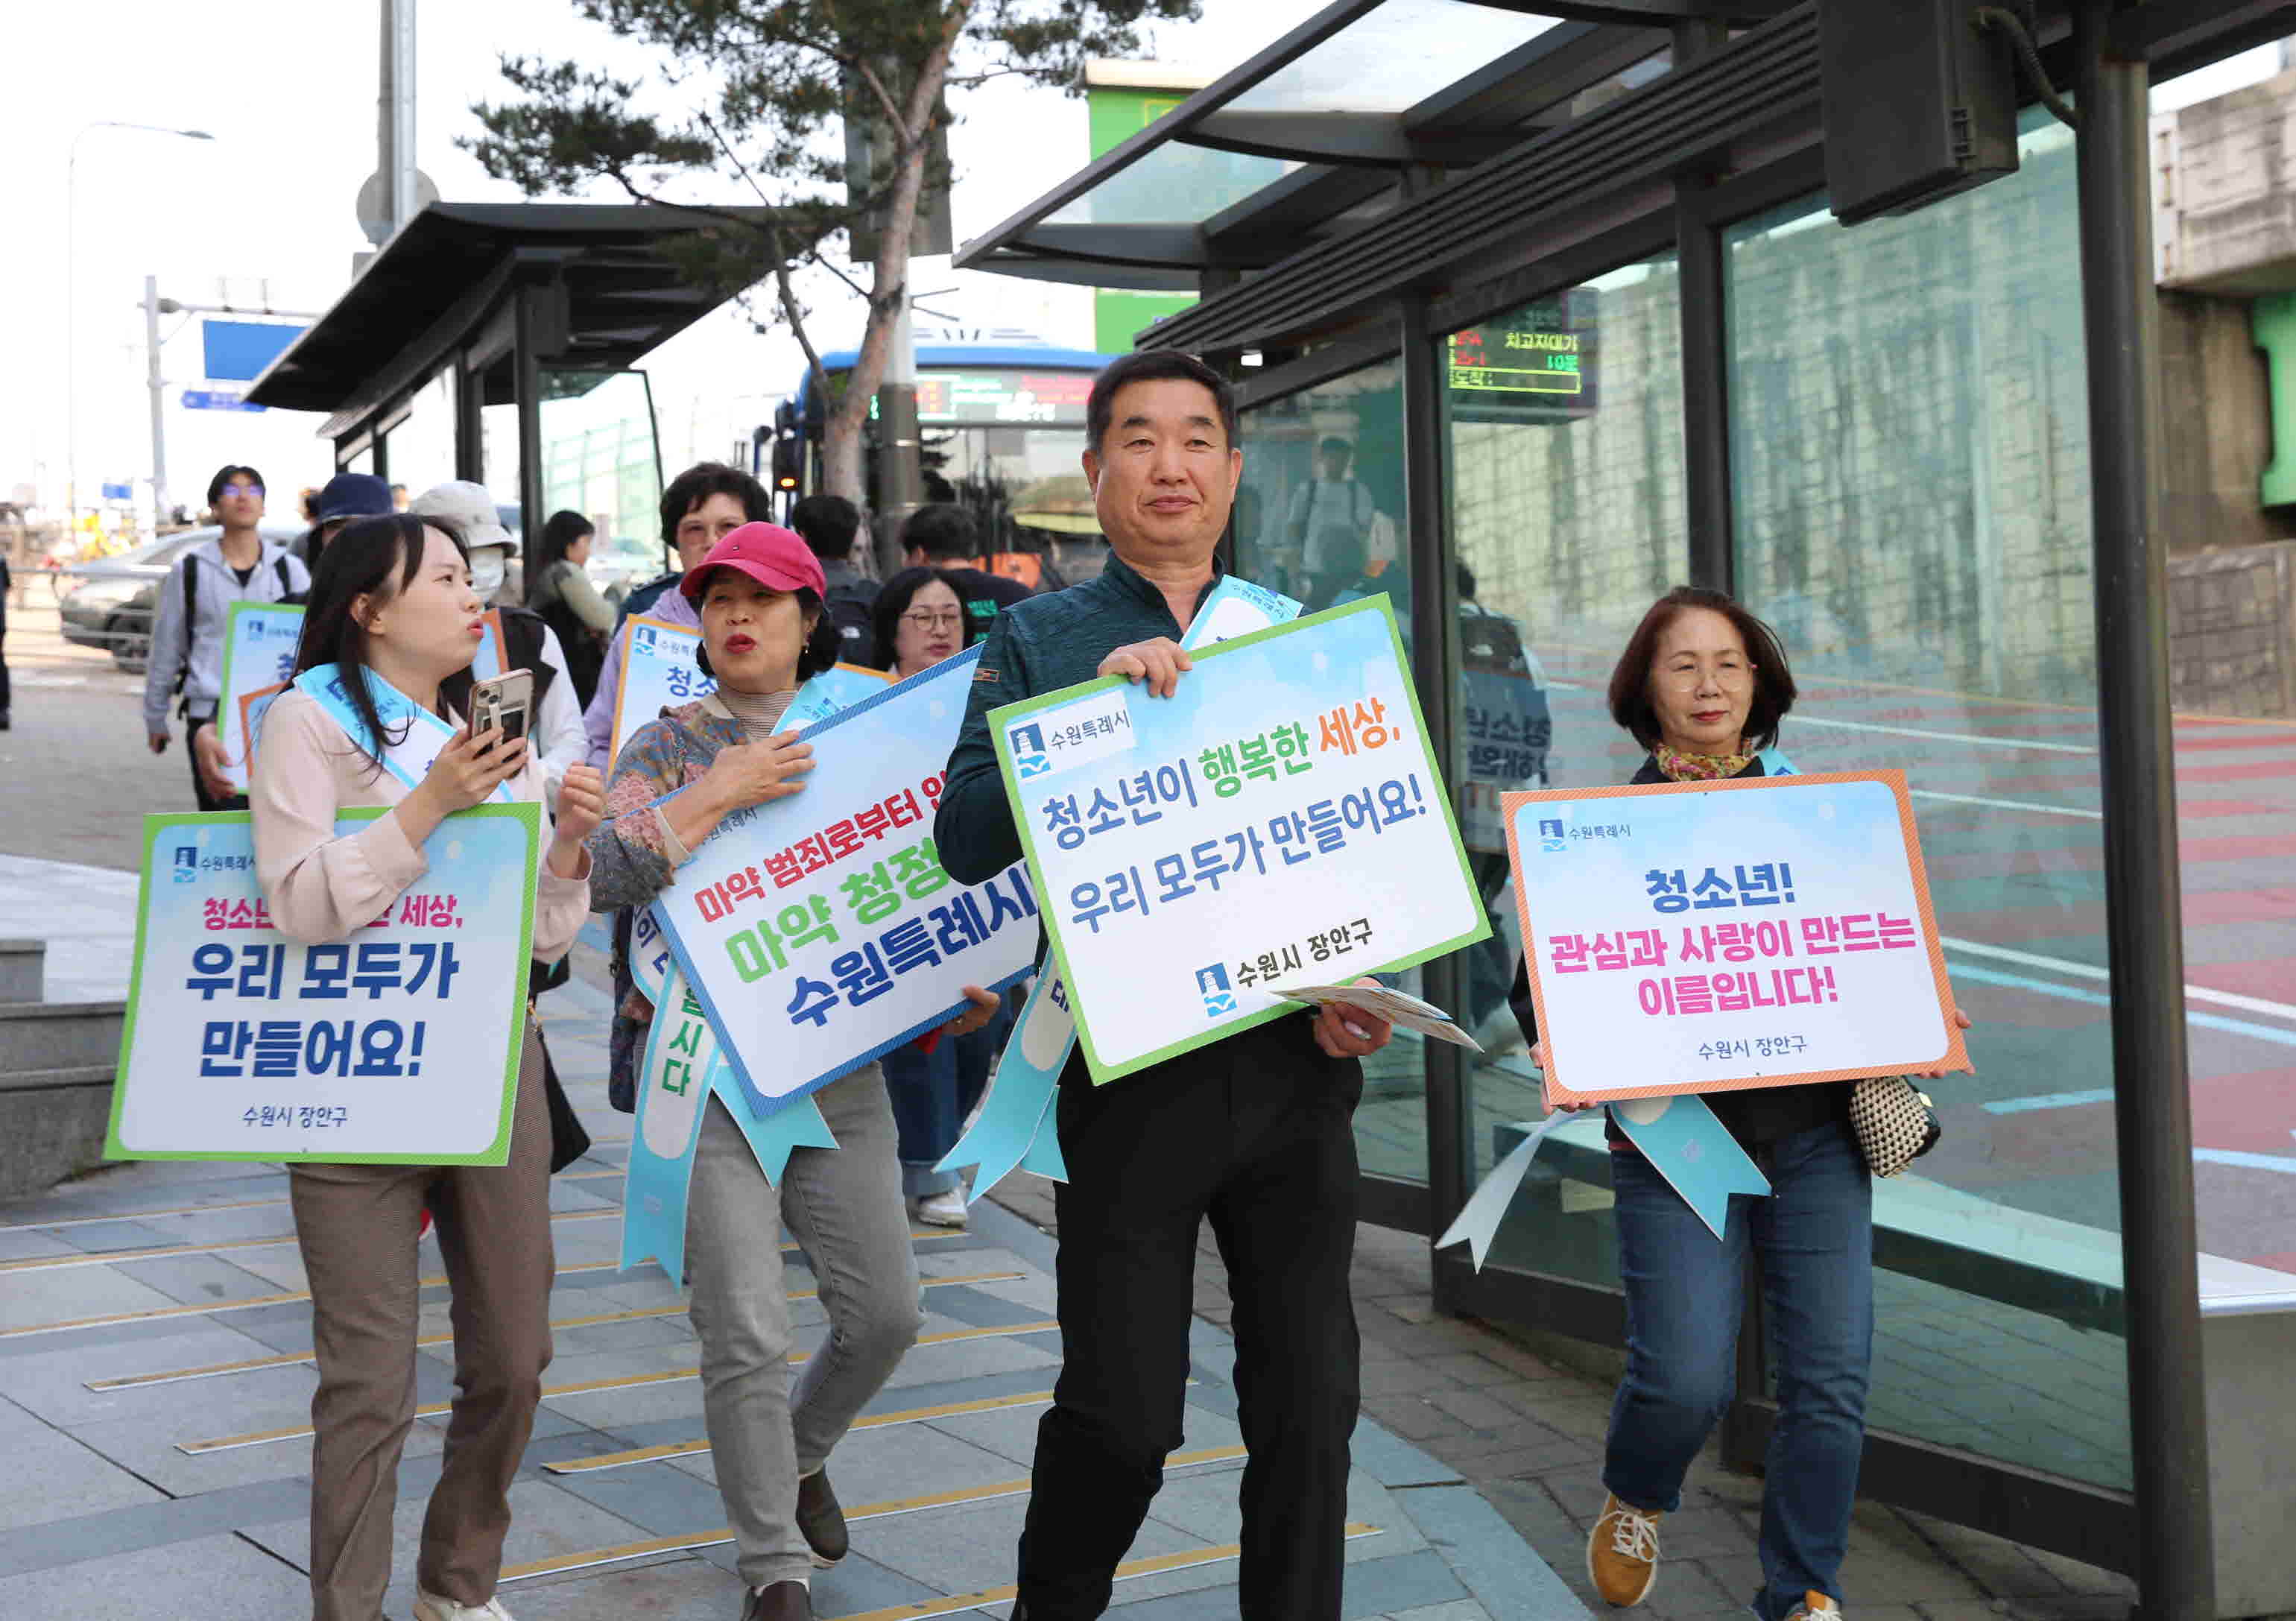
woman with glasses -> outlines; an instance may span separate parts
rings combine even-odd
[[[898,1131],[904,1194],[916,1220],[936,1226],[966,1226],[966,1191],[957,1173],[933,1168],[960,1136],[964,1121],[981,1095],[1013,1019],[1001,1010],[981,1029],[959,1038],[916,1043],[893,1051],[882,1059]],[[967,638],[965,606],[954,585],[938,569],[918,567],[900,571],[884,584],[873,608],[875,664],[899,680],[919,674],[963,649]]]
[[[1628,1326],[1628,1366],[1613,1403],[1602,1477],[1607,1495],[1586,1552],[1591,1583],[1608,1604],[1641,1604],[1656,1581],[1660,1520],[1678,1507],[1687,1470],[1733,1396],[1747,1254],[1759,1261],[1764,1318],[1776,1347],[1778,1415],[1769,1442],[1759,1550],[1764,1581],[1751,1607],[1761,1621],[1839,1621],[1843,1562],[1862,1451],[1874,1326],[1871,1177],[1849,1117],[1849,1083],[1811,1083],[1711,1093],[1705,1103],[1769,1180],[1767,1197],[1732,1199],[1720,1240],[1611,1121],[1606,1121]],[[1652,605],[1615,667],[1607,693],[1612,718],[1648,751],[1633,785],[1761,777],[1786,768],[1771,748],[1798,692],[1775,632],[1726,594],[1679,586]],[[1545,1068],[1525,972],[1518,969],[1512,1001],[1537,1067]]]
[[[898,572],[882,587],[872,610],[874,641],[873,664],[890,672],[897,682],[920,673],[964,648],[968,642],[964,605],[953,583],[939,569],[917,566]]]

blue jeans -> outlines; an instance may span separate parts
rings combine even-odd
[[[929,1055],[909,1043],[883,1055],[881,1060],[898,1130],[904,1196],[913,1199],[932,1196],[959,1185],[958,1174],[933,1170],[935,1165],[958,1141],[965,1118],[982,1095],[1012,1024],[1018,987],[1004,991],[1004,1004],[983,1028],[955,1039],[943,1036]]]
[[[1759,1551],[1765,1582],[1752,1606],[1763,1621],[1779,1621],[1813,1589],[1843,1601],[1840,1579],[1861,1456],[1874,1328],[1871,1178],[1848,1126],[1829,1122],[1769,1144],[1770,1198],[1733,1197],[1720,1242],[1656,1170],[1633,1150],[1613,1151],[1615,1210],[1628,1316],[1628,1370],[1613,1403],[1603,1484],[1620,1502],[1652,1513],[1677,1510],[1687,1470],[1732,1397],[1748,1248],[1760,1258],[1767,1324],[1777,1373],[1778,1418],[1768,1444]]]

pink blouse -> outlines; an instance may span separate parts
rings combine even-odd
[[[337,835],[334,823],[341,808],[396,805],[410,791],[353,745],[338,725],[307,693],[290,691],[267,710],[251,774],[250,798],[258,877],[277,929],[305,945],[340,942],[388,911],[429,869],[422,849],[410,842],[395,816],[382,815],[355,833]],[[537,859],[538,877],[531,950],[536,962],[554,962],[570,947],[589,911],[588,856],[580,879],[558,878],[546,866],[551,826],[545,813]],[[545,773],[539,755],[530,753],[526,768],[509,786],[515,800],[542,804]]]

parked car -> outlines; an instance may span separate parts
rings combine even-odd
[[[617,607],[632,589],[658,577],[666,569],[664,549],[659,541],[626,536],[595,536],[585,573],[607,602]]]
[[[162,536],[119,555],[76,562],[63,573],[77,583],[65,594],[60,605],[62,634],[69,643],[108,650],[122,671],[141,674],[148,661],[154,605],[174,562],[192,548],[221,536],[220,527],[208,526]],[[299,528],[260,525],[265,539],[288,544],[302,532]]]

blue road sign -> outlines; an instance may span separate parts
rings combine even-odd
[[[127,482],[103,482],[101,487],[101,495],[102,499],[125,501],[133,499],[133,485]]]
[[[250,412],[260,412],[268,409],[264,405],[249,403],[238,392],[217,390],[201,390],[184,389],[181,397],[182,404],[185,409]]]
[[[227,321],[210,318],[203,320],[204,377],[219,381],[250,381],[258,377],[269,364],[307,329],[299,324]]]

